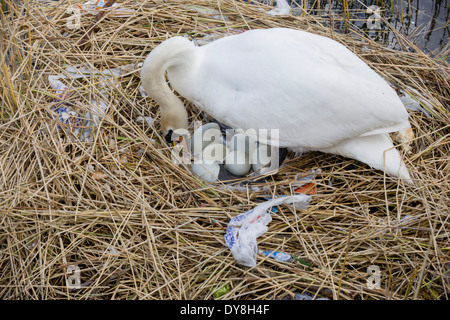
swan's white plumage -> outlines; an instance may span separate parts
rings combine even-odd
[[[383,151],[394,147],[387,133],[403,130],[410,127],[407,111],[393,89],[375,72],[360,59],[341,44],[328,38],[297,30],[276,28],[248,31],[238,35],[223,38],[202,47],[196,47],[185,38],[177,37],[167,40],[153,50],[145,62],[142,71],[142,83],[148,94],[157,97],[164,83],[151,84],[153,77],[162,77],[157,72],[167,71],[170,83],[177,92],[219,121],[234,128],[251,129],[279,129],[279,143],[281,147],[305,150],[315,150],[334,153],[357,159],[388,173],[409,180],[410,178],[397,150],[391,150],[390,162],[383,160]],[[156,101],[163,106],[167,99],[159,97]],[[359,137],[373,137],[364,139]]]

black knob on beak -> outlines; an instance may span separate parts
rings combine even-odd
[[[167,134],[166,133],[165,138],[167,142],[167,143],[171,143],[172,141],[172,136],[173,130],[169,130]]]

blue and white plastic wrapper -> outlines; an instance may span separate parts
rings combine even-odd
[[[107,113],[109,96],[108,92],[114,88],[118,83],[116,78],[120,77],[129,72],[133,72],[142,66],[142,62],[137,64],[129,64],[114,68],[108,69],[102,71],[86,66],[80,65],[67,67],[66,72],[58,75],[52,75],[48,76],[48,80],[51,86],[56,92],[59,98],[55,100],[56,104],[53,109],[57,115],[58,120],[62,123],[71,125],[74,134],[79,137],[81,141],[93,141],[92,133],[99,125],[101,120]],[[73,89],[62,82],[61,80],[70,80],[82,78],[90,78],[95,77],[98,84],[100,94],[95,95],[97,98],[92,97],[88,103],[84,103],[84,109],[88,110],[83,117],[69,107],[65,100],[69,95],[69,90]],[[82,104],[80,101],[76,103]]]
[[[64,101],[69,95],[69,87],[59,80],[62,77],[59,75],[51,75],[47,77],[52,88],[56,90],[56,94],[60,97],[54,101],[58,103],[54,109],[55,112],[59,115],[59,119],[58,119],[61,123],[68,124],[71,119],[75,119],[75,125],[79,125],[80,119],[76,112],[75,112],[67,106],[65,105]]]
[[[292,256],[288,254],[282,252],[274,251],[267,250],[263,251],[260,250],[259,253],[264,254],[262,255],[268,256],[276,260],[284,262],[288,262],[292,260]]]
[[[82,121],[82,117],[69,107],[65,101],[69,95],[70,88],[58,79],[64,79],[65,75],[59,75],[57,76],[49,76],[48,79],[51,86],[55,90],[59,98],[55,100],[56,106],[52,109],[58,116],[56,117],[61,123],[71,125],[74,134],[79,137],[81,141],[89,141],[93,139],[89,137],[94,129],[98,126],[107,109],[107,105],[105,101],[101,99],[97,100],[93,98],[87,106],[86,106],[90,111],[86,113],[85,119]],[[109,95],[104,95],[103,98],[107,99]]]
[[[267,224],[272,220],[270,208],[276,206],[284,204],[291,205],[298,209],[304,209],[308,207],[311,200],[310,196],[303,194],[298,195],[286,196],[269,200],[259,205],[254,208],[235,217],[230,220],[224,237],[225,241],[237,263],[248,267],[252,267],[256,265],[256,256],[258,251],[257,244],[257,238],[268,230]]]
[[[94,0],[90,0],[83,4],[78,6],[82,9],[82,13],[86,12],[92,15],[98,14],[100,10],[112,11],[107,15],[115,17],[130,17],[136,14],[136,12],[134,9],[128,8],[122,4],[117,3],[113,3],[109,8],[103,8],[107,1],[103,0],[96,1]]]

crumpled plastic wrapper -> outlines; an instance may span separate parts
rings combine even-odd
[[[273,16],[279,16],[290,15],[290,8],[291,10],[289,3],[285,0],[277,0],[276,3],[276,7],[265,14]]]
[[[111,11],[110,16],[115,17],[130,17],[136,14],[136,11],[130,8],[127,8],[124,4],[114,3],[108,8],[103,8],[107,1],[105,0],[90,0],[83,4],[77,6],[82,10],[92,15],[96,15],[100,10],[104,10]]]
[[[311,200],[310,196],[303,194],[297,195],[285,196],[269,200],[259,205],[254,208],[235,217],[230,220],[225,235],[225,241],[237,263],[248,267],[252,267],[256,265],[256,256],[258,252],[257,243],[257,238],[268,230],[267,224],[272,220],[272,211],[268,210],[272,207],[284,204],[291,205],[298,209],[304,209],[308,207]]]
[[[65,73],[47,76],[50,85],[56,92],[58,98],[54,107],[52,108],[58,116],[58,120],[64,124],[70,124],[74,127],[73,132],[82,141],[92,141],[92,133],[98,126],[103,116],[105,115],[108,108],[109,92],[118,82],[116,78],[120,77],[141,67],[142,63],[136,64],[129,64],[118,67],[100,71],[94,68],[83,66],[68,66]],[[67,105],[65,101],[68,97],[72,88],[63,82],[68,82],[72,79],[85,78],[90,78],[95,77],[99,80],[99,90],[100,94],[96,97],[92,97],[86,107],[88,111],[85,116],[85,120]]]

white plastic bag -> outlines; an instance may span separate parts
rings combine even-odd
[[[59,121],[65,124],[72,124],[72,129],[75,136],[79,137],[81,141],[91,142],[93,140],[92,133],[99,125],[101,120],[107,112],[109,96],[109,91],[114,89],[114,86],[119,82],[115,79],[122,76],[128,72],[132,72],[142,66],[142,62],[135,64],[129,64],[114,68],[108,69],[102,71],[86,66],[81,65],[73,66],[68,66],[65,73],[48,76],[48,80],[52,88],[56,90],[58,97],[55,102],[57,102],[53,107]],[[99,99],[91,98],[89,103],[85,105],[86,110],[90,110],[86,114],[83,121],[81,116],[71,109],[65,101],[69,95],[69,90],[72,88],[64,84],[61,80],[68,79],[90,78],[95,77],[98,84],[100,94],[96,96]],[[76,103],[82,104],[80,101]]]
[[[276,16],[280,16],[289,15],[290,13],[290,8],[291,10],[289,3],[285,0],[277,0],[276,3],[276,7],[266,13],[267,15]]]
[[[237,263],[249,267],[256,266],[256,256],[258,251],[256,239],[268,230],[267,224],[272,220],[270,208],[278,205],[285,204],[294,205],[295,208],[302,209],[307,208],[311,200],[310,196],[303,194],[287,196],[276,198],[265,202],[248,211],[241,214],[231,219],[228,225],[225,236],[225,241]]]

